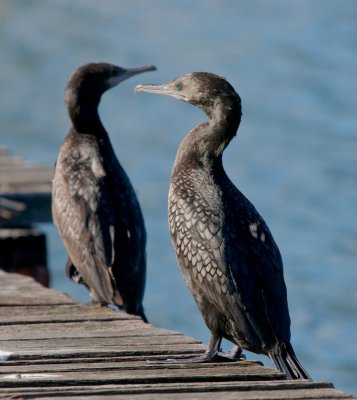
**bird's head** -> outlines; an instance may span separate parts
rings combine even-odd
[[[133,76],[143,72],[156,70],[156,67],[152,66],[147,66],[143,67],[126,69],[109,63],[89,63],[78,68],[70,77],[67,83],[65,91],[65,100],[68,107],[75,107],[79,104],[90,104],[96,106],[98,105],[102,94],[107,90],[117,85],[121,82]]]
[[[214,110],[221,105],[226,106],[231,109],[236,107],[240,112],[241,105],[241,101],[239,96],[231,85],[223,78],[215,74],[204,72],[192,72],[177,78],[165,84],[155,85],[137,85],[134,90],[136,92],[145,92],[170,96],[194,105],[200,107],[210,118],[214,114]]]

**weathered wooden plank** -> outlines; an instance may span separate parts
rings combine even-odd
[[[44,166],[33,162],[26,161],[19,157],[12,156],[5,150],[0,153],[0,166],[1,170],[0,185],[0,193],[10,192],[15,193],[12,188],[21,183],[28,185],[38,182],[42,183],[46,183],[48,189],[50,190],[51,186],[51,181],[53,174],[53,167]]]
[[[45,323],[36,324],[35,329],[33,324],[22,324],[21,329],[16,325],[4,325],[0,326],[0,341],[29,340],[61,339],[84,338],[114,338],[133,337],[138,341],[142,337],[153,336],[151,337],[164,336],[173,338],[168,340],[180,340],[182,343],[188,340],[191,342],[198,342],[197,340],[183,336],[177,332],[156,328],[149,324],[145,324],[141,320],[131,319],[126,320],[113,317],[109,320],[104,320],[106,324],[103,324],[103,320],[95,321],[90,316],[85,320],[73,322],[62,321],[59,323]]]
[[[97,313],[86,313],[84,317],[76,319],[71,314],[63,315],[61,319],[56,321],[48,320],[36,322],[36,330],[33,329],[33,321],[34,317],[30,318],[23,314],[17,316],[16,321],[20,318],[22,327],[18,330],[17,324],[1,324],[0,327],[1,340],[42,339],[75,337],[94,337],[102,335],[104,337],[129,336],[141,336],[147,332],[151,335],[178,335],[184,337],[181,333],[165,329],[155,327],[147,323],[143,323],[140,317],[129,315],[123,312],[110,311],[110,313],[101,315]],[[74,312],[81,312],[81,307],[74,306]],[[60,318],[60,316],[51,316],[51,318]],[[6,307],[0,307],[1,312]],[[43,310],[47,307],[39,306]],[[1,318],[6,320],[6,315]],[[106,311],[105,306],[102,311]],[[39,319],[39,315],[35,318]]]
[[[21,288],[16,288],[8,287],[3,289],[0,293],[0,303],[7,305],[17,306],[21,306],[22,304],[29,305],[45,305],[49,304],[54,305],[69,304],[73,304],[74,300],[70,299],[67,295],[64,294],[51,289],[47,293],[43,292],[38,292],[36,287],[33,286],[29,288],[24,288],[27,290],[21,290]]]
[[[7,290],[9,285],[10,287],[11,285],[12,290],[22,290],[23,288],[30,287],[37,287],[40,289],[42,288],[46,290],[47,289],[35,282],[32,278],[21,275],[14,273],[8,273],[1,270],[0,271],[0,275],[1,289],[3,290]],[[2,304],[0,300],[0,305]]]
[[[63,366],[68,365],[69,369],[72,365],[84,363],[85,364],[91,364],[100,366],[103,362],[112,364],[119,363],[125,368],[126,365],[146,365],[151,367],[154,365],[158,368],[170,368],[175,365],[181,368],[183,364],[170,364],[163,367],[159,366],[162,364],[150,364],[153,361],[161,360],[169,358],[182,358],[183,354],[174,353],[169,355],[165,355],[161,353],[155,354],[135,354],[128,353],[126,354],[113,352],[115,353],[98,353],[89,355],[87,354],[82,354],[78,356],[74,355],[70,355],[50,356],[41,358],[25,357],[12,359],[10,356],[3,365],[11,369],[17,366],[28,366],[29,370],[36,367],[46,369],[46,365],[50,365],[54,364]],[[185,353],[183,357],[191,357],[201,353],[201,351],[193,351]],[[249,361],[248,363],[263,365],[259,361]],[[217,368],[222,367],[219,364]],[[201,368],[196,366],[192,368]],[[212,368],[216,368],[213,364]],[[6,368],[2,371],[6,372]]]
[[[82,304],[75,302],[72,304],[40,306],[23,305],[20,307],[7,306],[0,303],[1,311],[0,318],[4,317],[5,318],[14,316],[16,323],[16,318],[26,315],[30,318],[35,318],[39,316],[43,316],[45,320],[56,322],[56,317],[67,319],[75,318],[76,316],[80,317],[82,315],[92,315],[99,319],[101,315],[112,316],[122,318],[119,316],[127,316],[127,318],[136,319],[140,319],[140,317],[123,313],[117,313],[115,309],[108,307],[103,307],[93,303]],[[4,281],[7,286],[8,283],[12,284],[15,282],[11,282],[1,279],[4,273],[0,271],[0,284],[2,289],[3,283]],[[15,274],[10,274],[13,276],[17,276],[22,280],[23,277]]]
[[[137,316],[127,314],[124,312],[119,312],[108,307],[98,307],[98,305],[82,305],[78,304],[53,305],[20,306],[18,307],[0,305],[0,325],[12,325],[16,330],[16,325],[33,324],[61,323],[68,322],[93,321],[105,321],[122,320],[141,321],[141,318]]]
[[[93,342],[87,344],[83,343],[80,348],[69,344],[65,346],[55,341],[47,342],[47,344],[51,343],[53,347],[44,349],[40,344],[34,342],[22,345],[17,342],[6,342],[6,344],[1,343],[0,346],[1,351],[12,352],[11,359],[24,359],[52,357],[58,358],[79,357],[105,357],[109,355],[122,356],[132,356],[147,357],[151,355],[162,355],[165,359],[167,356],[185,354],[200,353],[206,348],[201,344],[190,343],[180,344],[165,344],[162,342],[154,346],[150,346],[140,343],[134,345],[117,344],[113,344],[106,346],[105,341],[98,341],[97,345],[93,345]]]
[[[0,297],[0,305],[30,305],[63,304],[77,304],[74,300],[64,294],[51,289],[46,288],[33,280],[32,278],[16,274],[7,273],[1,270],[0,271],[0,280],[1,284]]]
[[[335,391],[334,389],[326,389],[306,390],[295,390],[287,393],[280,390],[267,392],[263,391],[259,391],[241,392],[237,391],[233,392],[226,392],[226,391],[210,393],[195,393],[194,398],[191,393],[172,393],[138,394],[130,395],[126,394],[122,395],[103,395],[91,397],[79,395],[80,396],[75,396],[47,397],[42,397],[42,400],[53,400],[57,399],[68,400],[87,400],[93,398],[97,400],[108,400],[124,398],[130,400],[158,400],[162,399],[173,400],[217,400],[217,398],[227,400],[257,400],[298,399],[334,399],[349,398],[344,393]]]
[[[55,392],[44,389],[39,392],[22,392],[21,390],[7,391],[9,394],[18,393],[13,398],[29,399],[33,398],[40,399],[63,399],[67,400],[94,399],[103,399],[107,400],[123,398],[128,399],[201,399],[215,400],[220,399],[226,400],[235,399],[271,400],[269,399],[342,399],[351,398],[351,395],[328,388],[318,388],[298,389],[292,390],[289,388],[285,391],[280,389],[276,390],[255,390],[253,386],[247,390],[240,390],[239,387],[235,386],[231,388],[218,390],[202,390],[200,393],[195,390],[187,391],[182,391],[178,389],[173,393],[165,387],[163,391],[154,387],[152,393],[130,393],[128,390],[115,387],[108,393],[101,393],[89,387],[82,387],[81,392],[77,393],[72,391],[71,388],[65,387],[65,391]]]
[[[176,335],[169,335],[165,336],[151,335],[148,331],[146,335],[141,334],[136,336],[132,335],[126,335],[114,337],[109,336],[105,337],[86,337],[84,336],[79,338],[75,336],[63,338],[41,339],[11,340],[0,340],[0,348],[4,349],[5,348],[9,351],[16,351],[17,353],[40,349],[44,352],[53,348],[70,349],[74,348],[78,350],[82,348],[101,349],[107,348],[108,346],[122,348],[134,346],[136,347],[141,346],[145,349],[145,346],[153,346],[158,347],[162,346],[164,341],[165,345],[179,345],[177,346],[196,344],[194,345],[201,343],[196,340],[184,336]],[[201,344],[202,351],[206,348]]]
[[[35,222],[49,222],[52,220],[51,215],[51,192],[53,171],[53,167],[49,167],[26,161],[18,157],[11,156],[7,150],[2,148],[0,155],[0,221],[0,225],[4,226],[29,225]]]
[[[61,376],[63,380],[73,379],[83,381],[85,375],[95,377],[94,379],[105,380],[110,374],[118,376],[124,379],[144,379],[152,381],[160,379],[164,382],[172,381],[178,375],[180,381],[184,380],[190,382],[198,380],[201,381],[205,376],[209,380],[230,381],[234,377],[252,374],[258,376],[262,379],[270,378],[278,379],[284,376],[275,370],[262,366],[256,362],[245,362],[241,363],[224,365],[220,364],[216,365],[206,364],[178,364],[164,365],[160,364],[154,365],[143,362],[102,362],[95,363],[71,364],[49,364],[41,368],[37,367],[26,369],[25,366],[14,366],[8,369],[2,367],[2,374],[0,380],[3,386],[14,385],[13,381],[21,379],[18,383],[26,383],[25,379],[34,379],[46,381],[51,380],[53,375],[57,377]]]
[[[143,370],[158,371],[163,369],[168,370],[190,370],[194,376],[196,370],[205,370],[208,376],[214,374],[217,369],[223,371],[235,368],[254,368],[259,367],[258,370],[261,371],[261,363],[254,361],[239,361],[238,365],[232,366],[232,363],[200,363],[162,364],[152,364],[142,361],[120,361],[120,359],[113,360],[101,359],[83,360],[72,362],[68,359],[61,363],[51,361],[45,364],[22,364],[6,362],[6,365],[0,365],[0,373],[5,374],[32,373],[54,372],[64,373],[74,371],[81,371],[79,372],[90,371],[94,372],[97,371],[102,372],[106,370],[117,370],[119,374],[121,370]]]
[[[44,372],[36,374],[29,373],[13,374],[5,374],[0,377],[0,387],[20,386],[25,385],[29,386],[32,385],[51,386],[61,384],[70,386],[83,385],[99,385],[111,383],[120,384],[147,383],[157,384],[163,382],[205,382],[208,380],[211,382],[233,380],[241,381],[282,379],[284,375],[272,369],[258,365],[254,367],[246,368],[240,367],[235,365],[225,369],[218,368],[213,372],[212,368],[187,369],[147,369],[143,370],[139,369],[114,371],[110,370],[92,372],[94,371],[72,371],[69,373]]]
[[[104,384],[100,386],[90,385],[79,385],[75,386],[57,385],[43,387],[42,390],[38,385],[34,386],[19,385],[5,388],[8,392],[14,392],[20,390],[25,390],[31,392],[38,392],[43,391],[55,393],[80,394],[85,387],[92,394],[108,394],[115,389],[119,393],[151,393],[162,392],[166,393],[175,392],[179,393],[190,392],[213,392],[225,390],[233,390],[238,388],[242,391],[259,390],[284,390],[309,389],[329,389],[333,388],[333,384],[328,382],[314,382],[303,380],[299,380],[289,381],[285,380],[253,381],[233,381],[228,379],[224,381],[217,381],[213,382],[209,380],[202,382],[185,382],[184,385],[180,382],[160,382],[157,386],[150,383]]]
[[[287,391],[307,389],[311,391],[318,389],[332,389],[332,385],[327,383],[319,382],[309,382],[305,384],[304,381],[294,382],[290,384],[289,381],[270,381],[266,382],[258,381],[254,382],[246,381],[229,381],[225,382],[208,382],[206,383],[196,382],[175,383],[161,383],[157,385],[144,383],[140,384],[128,384],[124,385],[106,384],[99,387],[93,386],[65,386],[41,387],[35,386],[15,387],[2,389],[3,393],[5,391],[9,394],[16,394],[25,393],[31,397],[51,395],[51,398],[62,395],[75,396],[86,394],[92,396],[107,396],[114,393],[118,395],[148,394],[153,393],[161,394],[163,393],[167,394],[174,393],[179,394],[190,393],[193,399],[194,394],[201,392],[210,393],[215,393],[218,398],[222,398],[219,392],[228,391],[240,392],[263,391],[267,392],[274,391],[283,391],[287,394]]]
[[[136,347],[130,351],[130,348],[125,349],[113,349],[106,351],[95,350],[91,352],[85,351],[86,350],[76,352],[72,351],[44,353],[38,352],[30,353],[10,353],[5,364],[14,363],[19,365],[32,364],[43,364],[55,362],[60,363],[79,362],[81,359],[89,362],[100,362],[104,359],[107,361],[118,361],[122,362],[143,361],[160,360],[168,358],[172,358],[175,359],[185,357],[191,357],[198,354],[202,354],[202,348],[199,347],[195,349],[176,346],[163,350],[158,349],[145,353],[139,351],[135,351]],[[1,356],[1,351],[7,351],[4,349],[0,349],[0,358]]]

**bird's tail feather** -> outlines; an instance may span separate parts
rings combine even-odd
[[[142,318],[143,322],[148,323],[149,323],[147,318],[144,312],[143,306],[141,305],[139,312],[138,316],[139,315]]]
[[[138,307],[138,305],[133,303],[134,302],[128,303],[130,302],[125,302],[123,308],[125,312],[132,315],[136,315],[140,317],[145,323],[149,323],[144,311],[143,305],[141,303]]]
[[[293,349],[290,343],[283,343],[276,349],[269,354],[269,356],[275,365],[277,369],[286,374],[287,379],[303,379],[312,380],[308,373],[305,370],[297,358]]]

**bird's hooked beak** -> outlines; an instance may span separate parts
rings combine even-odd
[[[145,72],[158,70],[155,66],[151,65],[152,66],[146,66],[134,68],[122,69],[120,73],[117,75],[110,78],[109,77],[108,83],[110,87],[116,86],[117,85],[121,82],[130,78],[136,75]]]
[[[186,98],[183,93],[179,92],[173,85],[171,81],[170,83],[166,84],[152,85],[141,85],[143,84],[137,85],[134,89],[134,93],[144,92],[162,95],[170,96],[183,101],[187,101]]]

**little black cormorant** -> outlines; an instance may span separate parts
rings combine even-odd
[[[171,239],[186,282],[211,333],[207,351],[204,355],[184,360],[167,360],[163,362],[202,362],[223,358],[219,348],[223,337],[237,345],[229,357],[239,359],[243,349],[268,355],[279,370],[285,373],[289,379],[310,379],[308,375],[297,359],[290,341],[290,320],[281,255],[268,226],[252,204],[233,184],[227,176],[222,163],[222,154],[236,133],[241,120],[241,99],[234,89],[225,79],[211,73],[193,72],[162,85],[138,85],[134,91],[168,95],[199,107],[207,114],[209,120],[192,129],[181,143],[177,153],[170,181],[169,200],[169,220]]]
[[[52,193],[52,215],[69,257],[66,267],[66,274],[77,283],[83,283],[88,289],[93,300],[102,304],[114,304],[129,313],[141,316],[147,322],[142,305],[146,275],[146,234],[143,217],[138,200],[128,177],[115,155],[108,134],[103,126],[98,113],[98,106],[103,93],[126,79],[143,72],[155,70],[154,66],[128,69],[105,63],[90,63],[78,68],[69,79],[65,92],[65,99],[72,125],[60,149],[55,168]]]

